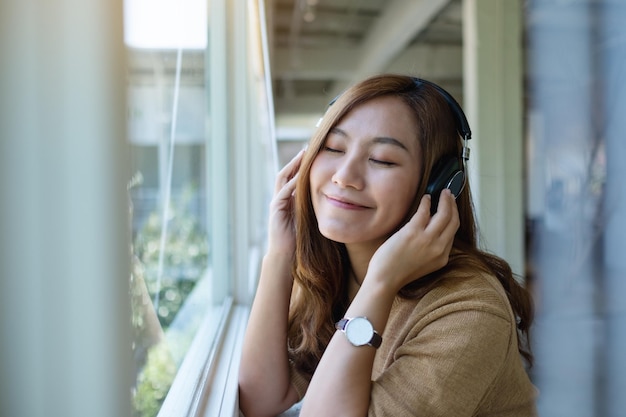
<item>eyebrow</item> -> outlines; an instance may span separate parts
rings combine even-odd
[[[382,136],[373,138],[372,142],[379,144],[388,144],[396,146],[408,151],[407,147],[400,141],[392,137]],[[340,134],[345,137],[348,137],[347,133],[338,127],[331,128],[331,132]]]

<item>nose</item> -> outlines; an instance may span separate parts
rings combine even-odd
[[[353,188],[357,190],[363,189],[364,185],[364,178],[363,169],[360,163],[355,158],[351,158],[346,155],[338,164],[332,178],[332,182],[342,188]]]

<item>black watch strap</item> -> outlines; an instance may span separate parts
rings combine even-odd
[[[351,319],[347,318],[342,318],[342,319],[336,322],[335,325],[336,330],[345,331],[345,327],[348,322]]]

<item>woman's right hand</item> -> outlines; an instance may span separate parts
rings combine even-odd
[[[290,371],[287,336],[289,308],[293,285],[292,269],[295,246],[294,192],[296,188],[297,175],[304,151],[300,151],[277,175],[274,195],[270,204],[268,231],[268,250],[263,259],[259,280],[251,310],[242,349],[239,372],[239,402],[242,412],[249,416],[262,416],[277,415],[292,406],[298,399],[298,395],[290,379]]]
[[[303,149],[288,163],[281,169],[276,178],[274,195],[270,204],[268,232],[269,234],[269,244],[268,251],[274,253],[294,254],[295,248],[294,195],[299,168],[305,150]]]

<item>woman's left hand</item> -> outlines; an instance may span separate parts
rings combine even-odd
[[[430,217],[430,195],[425,195],[422,199],[417,211],[410,221],[383,243],[374,254],[369,265],[366,280],[371,279],[377,280],[386,287],[390,285],[395,294],[404,286],[414,280],[424,276],[441,268],[447,264],[452,246],[455,234],[460,224],[456,202],[450,191],[446,189],[441,194],[438,209],[434,216]]]
[[[379,333],[384,334],[385,329],[393,301],[398,291],[406,284],[446,265],[456,232],[460,222],[455,200],[448,191],[444,191],[441,196],[437,213],[431,219],[430,212],[430,196],[424,196],[416,213],[408,223],[390,237],[379,247],[370,260],[365,278],[345,313],[345,317],[365,316]],[[300,415],[328,415],[329,410],[347,415],[366,415],[370,402],[372,369],[376,350],[371,348],[356,348],[349,343],[345,336],[337,332],[330,341],[311,381],[302,410]]]

